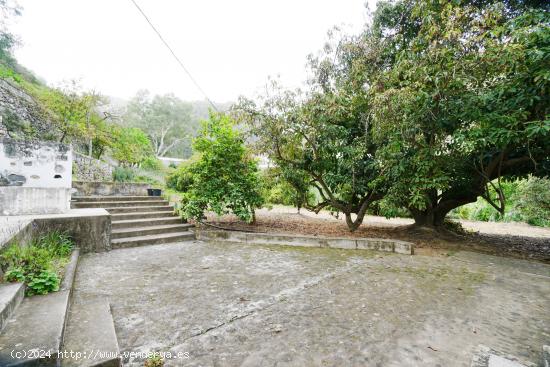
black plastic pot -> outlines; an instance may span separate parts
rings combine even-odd
[[[160,189],[147,189],[148,195],[149,196],[161,196],[161,194],[162,190]]]

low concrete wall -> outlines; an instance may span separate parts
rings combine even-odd
[[[22,225],[18,226],[18,232],[14,234],[11,238],[3,240],[0,244],[0,249],[10,243],[16,242],[21,244],[28,243],[31,238],[36,237],[53,230],[65,231],[73,238],[81,253],[94,252],[102,252],[111,250],[110,240],[111,230],[111,219],[109,214],[105,209],[97,208],[92,208],[88,209],[72,209],[68,213],[55,215],[48,215],[26,216],[21,221]]]
[[[150,184],[144,183],[130,183],[108,182],[97,182],[73,181],[72,185],[73,189],[73,197],[86,196],[147,196],[147,189],[151,187]]]
[[[46,233],[53,230],[67,231],[80,249],[81,253],[111,251],[110,239],[111,231],[111,222],[110,215],[104,209],[100,209],[103,213],[75,215],[76,216],[64,216],[45,218],[38,218],[34,220],[33,233]]]
[[[368,238],[336,238],[317,236],[308,236],[265,233],[239,232],[215,230],[196,230],[197,239],[246,243],[252,244],[278,245],[308,247],[316,247],[346,249],[356,249],[373,250],[413,255],[414,251],[414,245],[409,242],[388,239]]]
[[[70,209],[71,188],[42,188],[34,187],[0,186],[0,215],[14,215],[64,213]]]

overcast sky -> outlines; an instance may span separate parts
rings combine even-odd
[[[352,32],[360,30],[368,18],[364,0],[136,0],[164,36],[212,100],[220,102],[234,100],[240,95],[252,96],[262,88],[268,77],[280,75],[286,86],[297,86],[304,80],[306,56],[320,49],[326,39],[327,31],[335,25],[344,25]],[[150,28],[130,0],[20,0],[24,13],[11,28],[21,38],[23,45],[16,50],[16,56],[21,63],[54,85],[69,79],[78,78],[86,89],[93,88],[106,95],[128,99],[139,89],[148,89],[154,93],[174,93],[184,100],[204,99]],[[372,11],[375,1],[369,0]]]

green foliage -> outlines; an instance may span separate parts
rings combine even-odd
[[[144,90],[138,92],[136,96],[129,102],[126,112],[123,117],[123,122],[124,126],[139,128],[146,132],[151,142],[153,152],[157,156],[165,156],[169,154],[173,156],[180,156],[185,158],[191,156],[191,138],[196,135],[199,128],[199,123],[192,116],[192,104],[184,102],[172,94],[151,97],[148,91]]]
[[[312,191],[306,176],[296,176],[295,172],[285,171],[279,168],[269,168],[262,172],[261,176],[262,190],[262,196],[265,202],[271,204],[291,205],[299,209],[314,199],[314,195]]]
[[[10,245],[0,256],[0,267],[5,273],[4,277],[6,281],[15,282],[13,281],[24,282],[27,286],[27,295],[44,294],[58,290],[60,281],[57,266],[68,258],[75,244],[65,232],[53,231],[34,239],[29,243],[24,245],[14,244]]]
[[[522,182],[519,187],[517,198],[516,207],[525,221],[530,224],[540,226],[550,227],[550,179],[544,178],[530,177],[529,180]]]
[[[145,361],[144,367],[163,367],[164,365],[164,361],[160,355],[155,355],[150,357]]]
[[[4,275],[5,280],[9,282],[24,282],[25,280],[25,272],[23,268],[21,267],[13,267],[9,269],[8,269]]]
[[[130,167],[124,167],[118,166],[120,167],[115,167],[113,171],[113,181],[118,182],[134,182],[135,178],[135,170]]]
[[[87,101],[79,93],[77,84],[74,81],[61,88],[44,91],[40,96],[41,100],[45,105],[53,114],[55,124],[57,129],[61,132],[60,143],[64,142],[66,138],[81,139],[86,136],[86,117],[88,110]]]
[[[182,210],[185,217],[199,220],[203,218],[206,211],[212,211],[219,215],[226,214],[232,212],[242,220],[249,222],[254,221],[254,210],[262,205],[263,201],[260,192],[260,184],[257,163],[250,155],[246,149],[241,135],[234,127],[234,121],[226,115],[212,113],[209,120],[203,123],[203,129],[193,144],[193,149],[198,153],[200,158],[186,167],[184,166],[176,171],[176,175],[182,176],[169,178],[170,186],[185,190],[182,202]]]
[[[113,157],[123,164],[128,165],[136,165],[140,163],[151,154],[151,144],[146,134],[140,128],[123,128],[118,131],[112,147],[112,153]]]
[[[191,189],[194,182],[194,176],[191,170],[192,162],[182,164],[167,175],[166,180],[166,186],[171,189],[182,192],[186,192]]]
[[[58,276],[56,273],[49,271],[43,271],[31,277],[27,284],[28,289],[27,290],[27,295],[42,295],[59,290],[59,285],[60,281]]]
[[[140,164],[140,168],[144,169],[145,170],[158,171],[162,171],[164,170],[164,166],[160,160],[154,156],[147,156]]]
[[[405,206],[415,215],[415,219],[427,221],[434,225],[441,224],[446,214],[452,209],[485,195],[490,182],[499,177],[520,177],[532,173],[544,175],[550,167],[548,163],[550,145],[549,100],[546,96],[550,82],[548,49],[550,42],[549,13],[528,10],[515,17],[508,17],[503,4],[495,3],[480,7],[444,1],[434,3],[415,2],[409,14],[411,22],[422,19],[416,34],[398,54],[392,67],[380,74],[376,81],[378,88],[371,91],[373,98],[373,120],[376,131],[375,137],[381,146],[376,153],[381,165],[387,168],[381,184],[389,189],[387,195],[397,206]]]
[[[53,257],[64,257],[68,256],[72,252],[74,245],[72,238],[65,232],[54,230],[45,234],[40,237],[34,242],[37,247],[47,250]]]
[[[455,1],[449,0],[427,1],[403,0],[379,3],[371,25],[358,37],[342,37],[333,44],[328,43],[321,55],[310,57],[311,79],[306,93],[282,90],[276,86],[260,101],[241,100],[236,111],[257,138],[257,148],[279,167],[309,176],[310,183],[318,192],[317,200],[305,206],[314,210],[325,207],[344,213],[351,231],[357,227],[367,209],[393,216],[406,208],[419,225],[441,226],[450,210],[483,197],[497,206],[503,194],[490,188],[495,179],[513,179],[531,174],[541,177],[550,173],[550,11],[542,2]],[[349,219],[353,213],[357,214],[357,220]]]
[[[468,204],[455,209],[451,214],[453,217],[462,219],[482,221],[515,221],[526,222],[533,225],[550,227],[550,180],[547,178],[538,178],[532,176],[526,179],[511,181],[506,181],[501,184],[506,200],[505,212],[502,215],[485,200],[480,198],[474,203]]]

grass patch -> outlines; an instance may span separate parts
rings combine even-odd
[[[67,233],[58,231],[52,231],[31,240],[30,242],[25,244],[13,243],[0,255],[0,267],[4,273],[4,280],[10,282],[22,282],[26,284],[26,295],[40,295],[45,294],[59,290],[60,281],[63,276],[64,270],[69,261],[71,252],[74,247],[74,242]]]

